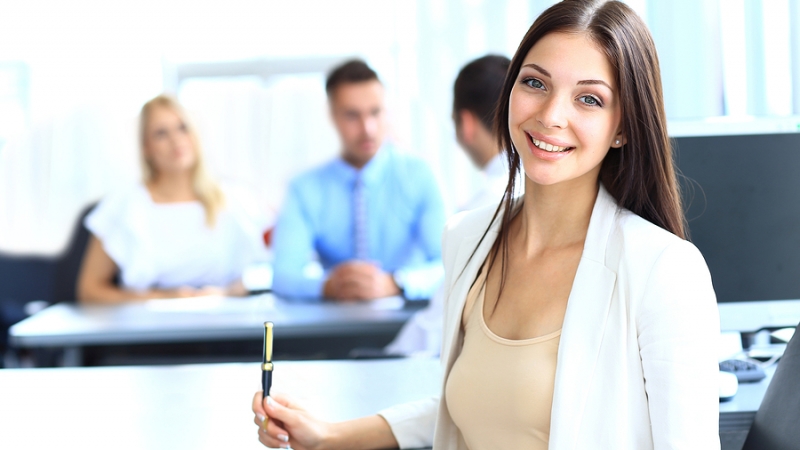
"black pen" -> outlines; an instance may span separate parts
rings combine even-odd
[[[272,357],[273,335],[273,322],[265,322],[264,325],[265,328],[264,333],[264,347],[262,369],[262,381],[263,397],[266,398],[269,394],[272,382],[272,374],[273,368]]]

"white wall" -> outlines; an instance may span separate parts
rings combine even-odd
[[[378,71],[386,86],[394,141],[427,159],[437,174],[451,209],[467,199],[476,185],[477,173],[455,144],[450,116],[452,83],[461,65],[488,52],[511,56],[532,20],[555,0],[239,0],[214,2],[183,0],[27,0],[0,4],[0,251],[55,253],[65,244],[77,213],[84,205],[139,178],[136,120],[141,104],[171,86],[174,66],[185,63],[241,60],[255,58],[363,57]],[[728,114],[800,114],[799,85],[800,49],[797,39],[799,0],[632,0],[628,1],[649,23],[660,53],[667,109],[670,118],[686,119]],[[286,180],[298,171],[336,154],[339,145],[328,122],[321,74],[295,78],[223,80],[190,80],[182,84],[178,93],[198,123],[212,171],[221,178],[244,184],[256,191],[265,209],[279,208]],[[745,11],[757,10],[764,19],[741,28],[726,26],[728,19]],[[766,64],[789,56],[792,60],[771,76]]]

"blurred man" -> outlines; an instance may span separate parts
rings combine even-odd
[[[331,116],[341,140],[341,156],[332,161],[299,176],[291,184],[273,236],[275,262],[273,290],[280,295],[291,298],[322,297],[337,300],[367,300],[401,294],[410,300],[430,298],[442,280],[440,239],[444,224],[444,209],[438,186],[430,169],[422,160],[399,152],[385,141],[384,89],[375,72],[362,61],[352,60],[334,69],[327,79],[326,86]]]
[[[456,79],[454,86],[453,117],[457,141],[475,165],[485,176],[485,184],[478,194],[461,209],[472,209],[490,204],[499,204],[508,180],[508,170],[506,160],[499,147],[493,126],[495,108],[510,61],[505,56],[489,55],[473,61],[463,67]]]
[[[453,118],[455,125],[457,141],[474,163],[485,174],[484,185],[480,192],[462,208],[471,209],[489,205],[499,205],[508,180],[508,170],[505,157],[500,150],[493,126],[495,109],[510,62],[508,58],[501,56],[489,55],[470,62],[458,74],[454,86]],[[441,288],[432,298],[429,306],[412,317],[400,332],[393,342],[386,347],[385,352],[389,354],[409,355],[416,354],[438,355],[440,349],[443,300],[444,293]],[[515,190],[515,195],[522,194],[520,182]]]

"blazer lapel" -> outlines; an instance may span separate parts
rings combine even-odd
[[[594,206],[584,247],[568,301],[559,346],[551,416],[550,449],[575,449],[577,435],[576,429],[582,422],[590,383],[592,379],[604,334],[606,322],[616,281],[616,273],[605,266],[605,254],[610,232],[613,228],[618,207],[612,196],[601,186]]]
[[[457,268],[464,267],[462,272],[453,274],[455,278],[450,291],[447,295],[446,309],[445,314],[450,315],[457,315],[457,317],[445,317],[445,323],[446,327],[443,331],[447,348],[443,348],[442,356],[446,355],[445,364],[445,373],[448,373],[458,354],[454,347],[460,344],[459,334],[461,321],[460,316],[463,310],[469,290],[498,235],[500,223],[499,217],[491,226],[482,242],[479,241],[483,235],[483,229],[478,233],[465,236],[458,241],[458,249],[453,267]],[[476,248],[479,242],[480,246]]]

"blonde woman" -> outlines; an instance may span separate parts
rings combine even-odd
[[[204,165],[198,138],[179,104],[168,96],[159,96],[146,103],[142,108],[140,120],[140,138],[144,182],[102,200],[86,219],[85,224],[92,234],[83,261],[77,284],[77,298],[84,303],[116,303],[132,300],[218,295],[245,295],[246,291],[241,282],[241,275],[245,266],[261,256],[264,250],[261,236],[265,223],[255,204],[241,193],[222,189],[208,174]]]

